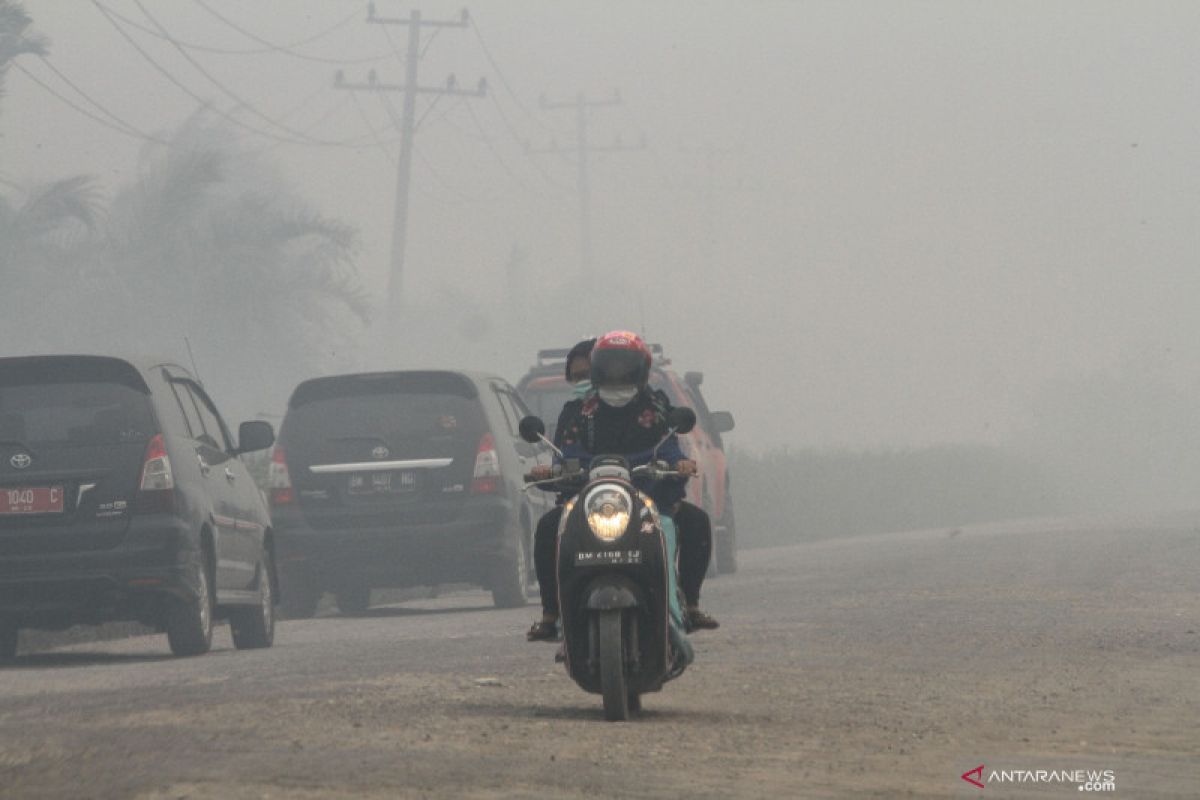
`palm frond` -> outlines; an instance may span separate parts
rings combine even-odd
[[[6,67],[9,61],[18,56],[28,54],[44,55],[48,48],[48,40],[42,35],[28,32],[28,28],[33,22],[21,3],[0,0],[0,70]]]
[[[26,238],[33,239],[61,229],[70,222],[76,222],[90,229],[94,228],[100,211],[97,188],[93,179],[87,176],[76,176],[32,189],[23,205],[19,208],[13,221],[13,228]]]

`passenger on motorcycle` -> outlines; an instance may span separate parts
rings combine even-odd
[[[613,332],[597,340],[580,341],[567,357],[566,378],[574,383],[590,374],[591,390],[565,405],[556,429],[555,444],[568,457],[585,457],[595,453],[634,454],[650,452],[667,432],[666,417],[671,405],[664,394],[648,389],[651,354],[639,335],[626,332]],[[668,480],[641,486],[652,495],[661,511],[675,518],[680,536],[680,583],[687,605],[685,621],[689,629],[717,628],[717,621],[699,609],[699,594],[711,551],[711,524],[705,511],[685,501],[683,481]],[[556,639],[557,635],[558,605],[555,560],[555,539],[562,512],[561,505],[542,517],[535,533],[534,555],[544,614],[526,634],[529,641]],[[673,437],[659,449],[659,457],[683,474],[696,475],[696,462],[686,458]],[[536,477],[549,477],[549,467],[533,470]],[[583,364],[590,353],[590,369],[585,373]]]

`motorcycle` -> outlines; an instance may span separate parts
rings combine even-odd
[[[563,461],[553,478],[540,480],[526,474],[527,487],[573,494],[565,504],[558,532],[556,566],[566,671],[585,692],[602,694],[606,720],[628,720],[631,711],[640,711],[643,693],[659,691],[664,683],[681,675],[693,658],[693,650],[686,636],[676,570],[677,539],[673,520],[659,512],[652,498],[635,487],[634,479],[643,476],[655,481],[687,478],[656,460],[658,449],[675,433],[686,433],[695,426],[696,416],[690,408],[675,408],[668,414],[668,433],[647,456],[594,455],[585,466],[580,459],[568,459],[546,438],[544,422],[534,416],[524,418],[519,427],[522,438],[531,444],[542,443],[555,450]],[[645,459],[648,463],[631,467],[629,463]]]

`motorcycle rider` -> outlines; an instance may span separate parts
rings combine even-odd
[[[631,454],[652,449],[667,431],[665,420],[671,405],[663,392],[648,389],[651,354],[639,335],[618,330],[596,340],[581,341],[568,355],[566,367],[567,380],[577,384],[590,373],[592,390],[564,405],[555,434],[555,444],[567,454],[616,453]],[[685,620],[689,629],[712,629],[718,627],[717,621],[699,609],[699,593],[711,553],[711,523],[706,512],[684,500],[683,481],[660,481],[651,491],[660,509],[675,518],[680,537],[679,580],[687,605]],[[561,505],[541,518],[535,536],[534,555],[543,604],[543,616],[526,634],[530,641],[556,639],[558,614],[556,571],[554,562],[556,533],[562,512]],[[685,474],[696,475],[696,462],[685,458],[673,436],[659,451],[659,455]],[[549,477],[549,467],[534,469],[534,476]],[[585,372],[583,361],[591,354],[590,371]]]
[[[541,620],[535,622],[527,634],[528,641],[554,640],[557,636],[558,604],[555,560],[556,552],[556,535],[563,511],[563,504],[570,496],[561,492],[555,507],[541,517],[536,526],[533,550],[535,569],[538,578],[543,614]],[[578,411],[583,402],[583,397],[591,390],[590,375],[590,354],[597,339],[592,338],[579,341],[568,353],[565,366],[565,378],[573,387],[574,398],[566,403],[561,411],[555,430],[554,445],[562,449],[561,433],[564,426]],[[537,480],[551,477],[550,466],[533,467],[532,474]]]

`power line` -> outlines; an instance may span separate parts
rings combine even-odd
[[[357,92],[350,92],[349,95],[364,124],[374,140],[375,145],[388,159],[394,166],[397,162],[397,158],[386,146],[379,135],[378,131],[371,123],[365,111],[359,102]]]
[[[438,104],[443,95],[435,95],[435,96],[420,117],[419,117],[414,125],[414,130],[419,131],[422,127],[425,120]],[[447,111],[440,115],[437,121],[444,119],[451,109],[447,109]],[[466,102],[460,96],[458,103]]]
[[[361,145],[361,141],[350,140],[334,141],[317,140],[302,133],[298,136],[284,136],[264,130],[244,122],[233,113],[220,108],[196,93],[155,60],[146,50],[137,43],[112,15],[108,8],[97,0],[90,1],[124,40],[159,73],[185,94],[204,107],[240,128],[258,136],[281,143],[311,146],[340,147],[354,148]],[[238,100],[242,107],[254,111],[253,107],[248,103]]]
[[[232,29],[251,40],[263,45],[267,51],[281,52],[301,59],[320,62],[349,64],[379,61],[387,57],[386,53],[354,59],[336,59],[319,57],[297,52],[293,48],[315,41],[341,29],[353,21],[360,11],[356,10],[326,29],[306,39],[286,45],[277,44],[254,34],[223,15],[201,0],[192,0],[197,5]]]
[[[453,195],[457,195],[457,200],[462,203],[470,203],[473,199],[449,183],[424,154],[414,148],[414,153],[428,168],[438,182]],[[403,120],[397,112],[386,94],[380,93],[380,100],[392,122],[393,127],[397,130],[403,130]]]
[[[178,79],[168,70],[163,67],[122,28],[117,20],[113,17],[105,6],[96,0],[91,0],[93,4],[123,38],[161,75],[203,107],[212,109],[215,113],[237,126],[257,135],[274,140],[297,144],[313,144],[314,142],[282,137],[262,130],[243,122],[232,114],[214,106],[208,101],[198,95]]]
[[[324,113],[303,128],[304,133],[307,134],[315,130],[327,120],[343,109],[349,102],[349,98],[342,98],[340,102],[336,102]],[[284,142],[274,142],[262,148],[259,152],[263,152],[276,149],[281,146]],[[284,115],[284,117],[288,116],[303,107],[303,105],[295,108],[291,111]],[[317,94],[316,92],[309,99]]]
[[[528,150],[528,142],[520,137],[496,97],[494,92],[491,97],[504,126],[518,146],[522,148],[528,160],[548,183],[560,191],[569,191],[568,188],[553,178],[537,160],[532,157]]]
[[[218,89],[252,114],[292,136],[297,137],[303,142],[312,144],[331,145],[336,143],[310,138],[302,132],[292,128],[259,111],[257,107],[235,93],[218,80],[191,56],[186,50],[173,39],[169,33],[149,11],[140,0],[133,0],[134,4],[191,65],[207,79]],[[198,4],[201,0],[195,0]]]
[[[503,72],[500,68],[483,38],[474,17],[470,17],[470,25],[478,40],[482,51],[516,106],[529,118],[545,129],[551,128],[537,116],[532,113],[521,101],[509,83]]]
[[[106,111],[105,112],[117,120],[116,124],[87,110],[61,94],[39,78],[17,61],[9,62],[41,88],[75,111],[91,119],[101,125],[120,134],[133,138],[165,145],[171,145],[170,141],[144,133]],[[98,108],[103,108],[97,103],[87,98],[94,105]]]
[[[341,59],[316,56],[293,51],[293,47],[313,41],[335,32],[351,22],[359,12],[356,10],[332,26],[319,33],[300,42],[287,45],[277,45],[269,43],[265,47],[242,49],[217,47],[172,37],[179,44],[191,50],[221,55],[258,55],[274,52],[279,52],[296,58],[324,63],[347,64],[370,63],[388,57],[387,52],[371,56],[349,59]],[[112,14],[126,24],[144,33],[168,41],[172,40],[163,36],[160,32],[110,8]]]
[[[517,185],[531,194],[540,196],[541,194],[527,184],[518,176],[499,152],[491,138],[487,134],[472,105],[467,104],[468,111],[487,147],[505,171]]]

